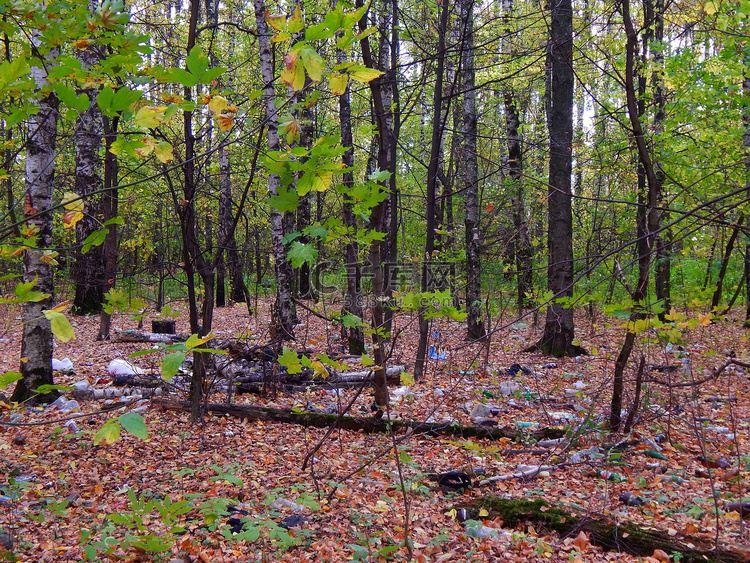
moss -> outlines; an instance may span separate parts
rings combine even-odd
[[[646,529],[629,522],[617,523],[604,515],[575,514],[550,504],[542,499],[505,499],[489,495],[474,500],[466,507],[474,518],[482,508],[488,512],[487,518],[501,518],[505,526],[513,528],[528,522],[552,532],[556,532],[561,536],[577,535],[581,529],[588,534],[591,542],[609,551],[625,552],[638,556],[651,555],[655,549],[660,549],[668,553],[681,553],[681,562],[736,562],[747,561],[747,554],[730,550],[714,549],[713,545],[700,538],[673,537],[663,531]]]

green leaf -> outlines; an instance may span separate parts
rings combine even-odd
[[[305,39],[308,41],[327,39],[333,36],[334,32],[329,30],[326,23],[321,23],[307,28],[305,32]]]
[[[200,76],[200,83],[206,85],[210,85],[212,81],[217,78],[226,71],[226,67],[215,67],[203,72]]]
[[[300,58],[301,58],[305,69],[312,80],[318,82],[321,80],[324,63],[323,59],[315,50],[308,48],[304,48],[300,50]]]
[[[282,244],[287,245],[297,238],[301,236],[301,232],[291,232],[293,233],[289,233],[285,234],[282,240]]]
[[[138,438],[144,440],[148,437],[148,430],[144,420],[140,414],[132,412],[128,412],[119,417],[118,420],[121,426],[129,433]]]
[[[10,371],[4,373],[0,373],[0,389],[4,388],[8,386],[17,381],[21,380],[23,377],[21,373]]]
[[[162,77],[163,80],[169,82],[178,83],[186,87],[192,87],[198,84],[198,77],[184,69],[178,68],[169,68]]]
[[[374,361],[369,355],[363,354],[362,355],[360,361],[361,365],[366,366],[364,367],[372,366],[374,365]]]
[[[279,364],[286,367],[289,374],[301,373],[302,369],[301,362],[296,352],[284,345],[282,355],[278,356],[277,360]]]
[[[115,419],[113,419],[104,424],[96,433],[94,439],[94,445],[104,444],[106,445],[114,443],[120,436],[120,423]]]
[[[341,318],[343,326],[348,327],[357,327],[366,326],[366,323],[363,322],[361,318],[355,315],[348,313]]]
[[[162,378],[166,381],[171,380],[178,372],[179,368],[186,356],[186,352],[172,352],[165,355],[162,364]]]
[[[299,197],[295,190],[291,189],[288,190],[280,187],[277,191],[277,195],[269,197],[269,203],[276,211],[283,212],[293,211],[297,209],[298,205]]]
[[[44,315],[51,323],[51,329],[54,335],[63,342],[68,342],[74,338],[74,331],[68,319],[61,313],[51,310],[42,311]]]
[[[193,75],[198,76],[202,75],[208,68],[208,59],[199,46],[194,46],[190,51],[187,58],[187,68]]]
[[[301,242],[295,240],[292,243],[288,252],[287,257],[294,268],[299,268],[302,264],[307,263],[311,265],[313,264],[318,255],[318,250],[313,245],[300,243]]]

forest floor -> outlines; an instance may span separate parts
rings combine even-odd
[[[591,355],[557,360],[518,351],[537,340],[542,328],[525,319],[493,335],[489,350],[478,344],[457,349],[465,343],[463,323],[435,320],[430,344],[447,350],[446,359],[429,361],[426,378],[393,394],[392,418],[472,423],[469,411],[479,402],[492,407],[499,426],[519,427],[522,440],[466,439],[417,433],[405,436],[334,431],[314,454],[313,466],[303,470],[304,457],[327,433],[323,429],[207,415],[200,423],[190,425],[187,414],[143,407],[150,437],[142,441],[125,432],[114,444],[93,446],[94,433],[112,413],[92,414],[77,421],[78,431],[53,420],[65,416],[53,409],[23,410],[16,422],[47,422],[36,427],[0,426],[0,528],[15,538],[14,552],[20,561],[82,561],[88,553],[105,562],[105,539],[122,561],[405,561],[404,535],[412,539],[414,561],[634,561],[634,557],[596,547],[585,533],[563,538],[531,523],[507,530],[500,519],[483,520],[485,538],[473,536],[450,509],[484,495],[536,499],[599,516],[708,540],[720,547],[750,545],[747,530],[737,511],[726,508],[747,492],[750,463],[750,379],[746,369],[733,365],[703,384],[669,388],[652,380],[645,384],[634,432],[614,436],[600,430],[608,418],[614,363],[625,335],[620,320],[577,318],[577,337]],[[723,364],[731,351],[747,363],[748,333],[738,322],[723,321],[687,330],[681,350],[641,339],[626,370],[626,404],[632,400],[633,380],[641,352],[645,355],[645,378],[691,384]],[[97,388],[112,385],[107,364],[150,345],[95,341],[99,318],[75,318],[76,339],[56,345],[55,358],[70,358],[76,374],[56,373],[56,384],[70,384],[85,378]],[[242,304],[216,310],[214,332],[221,338],[239,337],[260,345],[268,341],[268,301],[262,301],[255,317]],[[239,395],[232,401],[256,405],[337,410],[357,392],[348,388],[337,396],[329,390],[271,396]],[[296,347],[330,355],[345,354],[337,329],[300,308]],[[418,336],[416,319],[407,313],[396,316],[396,339],[391,364],[412,367]],[[476,484],[464,493],[438,489],[428,475],[454,470],[471,474]],[[537,446],[529,433],[540,428],[577,429],[574,441],[550,449]],[[20,347],[17,330],[8,330],[0,344],[0,368],[17,370]],[[247,511],[250,522],[241,534],[232,534],[222,509],[227,503]],[[512,477],[522,464],[552,466],[529,480]],[[350,415],[369,417],[370,392],[355,400]],[[288,532],[274,525],[296,510],[305,520]],[[121,314],[112,320],[115,332],[136,328],[136,322]],[[131,360],[147,371],[158,370],[158,354]],[[399,468],[407,488],[409,524],[407,533]],[[642,506],[626,506],[620,498],[625,491],[643,500]],[[104,402],[81,401],[81,412],[96,413]],[[615,455],[607,447],[624,440],[634,441]],[[723,467],[707,468],[697,458],[714,457]],[[177,333],[188,334],[185,315],[177,320]],[[478,480],[493,476],[510,477],[481,486]],[[159,505],[137,507],[130,495]],[[530,371],[507,375],[513,363]],[[0,420],[9,420],[15,412],[0,408]],[[216,393],[210,401],[223,403],[227,396]],[[9,311],[8,326],[14,325],[17,311]],[[396,440],[399,445],[399,464],[392,451]],[[509,381],[519,388],[504,396]],[[153,554],[159,539],[166,551]],[[644,560],[664,561],[659,552]],[[678,371],[659,372],[670,364]],[[178,510],[180,500],[193,503]],[[684,375],[688,362],[694,375]],[[363,369],[354,359],[351,370]]]

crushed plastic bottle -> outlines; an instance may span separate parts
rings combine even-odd
[[[300,512],[306,509],[304,506],[283,498],[276,498],[271,504],[271,508],[282,509],[289,509],[295,512]]]

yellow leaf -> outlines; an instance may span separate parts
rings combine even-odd
[[[228,101],[223,97],[218,95],[212,97],[208,104],[209,109],[218,114],[222,112],[228,105]]]
[[[293,14],[287,22],[287,31],[290,33],[295,33],[299,31],[303,28],[304,24],[301,12],[299,5],[297,5]]]
[[[349,74],[352,79],[361,82],[369,82],[380,76],[385,73],[375,69],[365,68],[360,68],[362,69],[352,70]]]
[[[708,2],[707,1],[704,7],[704,12],[709,16],[714,14],[718,11],[718,7],[716,3],[712,1]]]
[[[173,158],[173,148],[171,144],[163,140],[154,147],[154,153],[160,162],[165,163],[170,162]]]
[[[333,172],[324,172],[318,175],[315,175],[312,181],[312,191],[324,192],[330,187],[332,180],[333,176]]]
[[[138,110],[134,118],[135,124],[141,127],[148,128],[154,128],[159,126],[163,122],[164,116],[164,110],[167,108],[159,108],[148,106],[144,106]]]
[[[70,228],[75,226],[77,222],[79,222],[83,217],[83,213],[76,211],[68,211],[63,214],[63,224],[64,228]]]
[[[220,114],[216,116],[217,122],[221,131],[226,131],[232,128],[233,124],[233,116],[226,114]]]
[[[61,203],[66,210],[83,212],[84,208],[84,202],[82,198],[77,194],[72,192],[65,192]]]
[[[345,93],[348,82],[348,75],[339,73],[332,73],[329,77],[329,84],[333,95],[342,95]]]
[[[483,509],[480,509],[478,516],[483,518],[490,515],[486,509],[482,508]]]
[[[277,31],[282,31],[286,26],[286,17],[283,15],[271,15],[267,9],[265,15],[266,21],[270,27]]]

